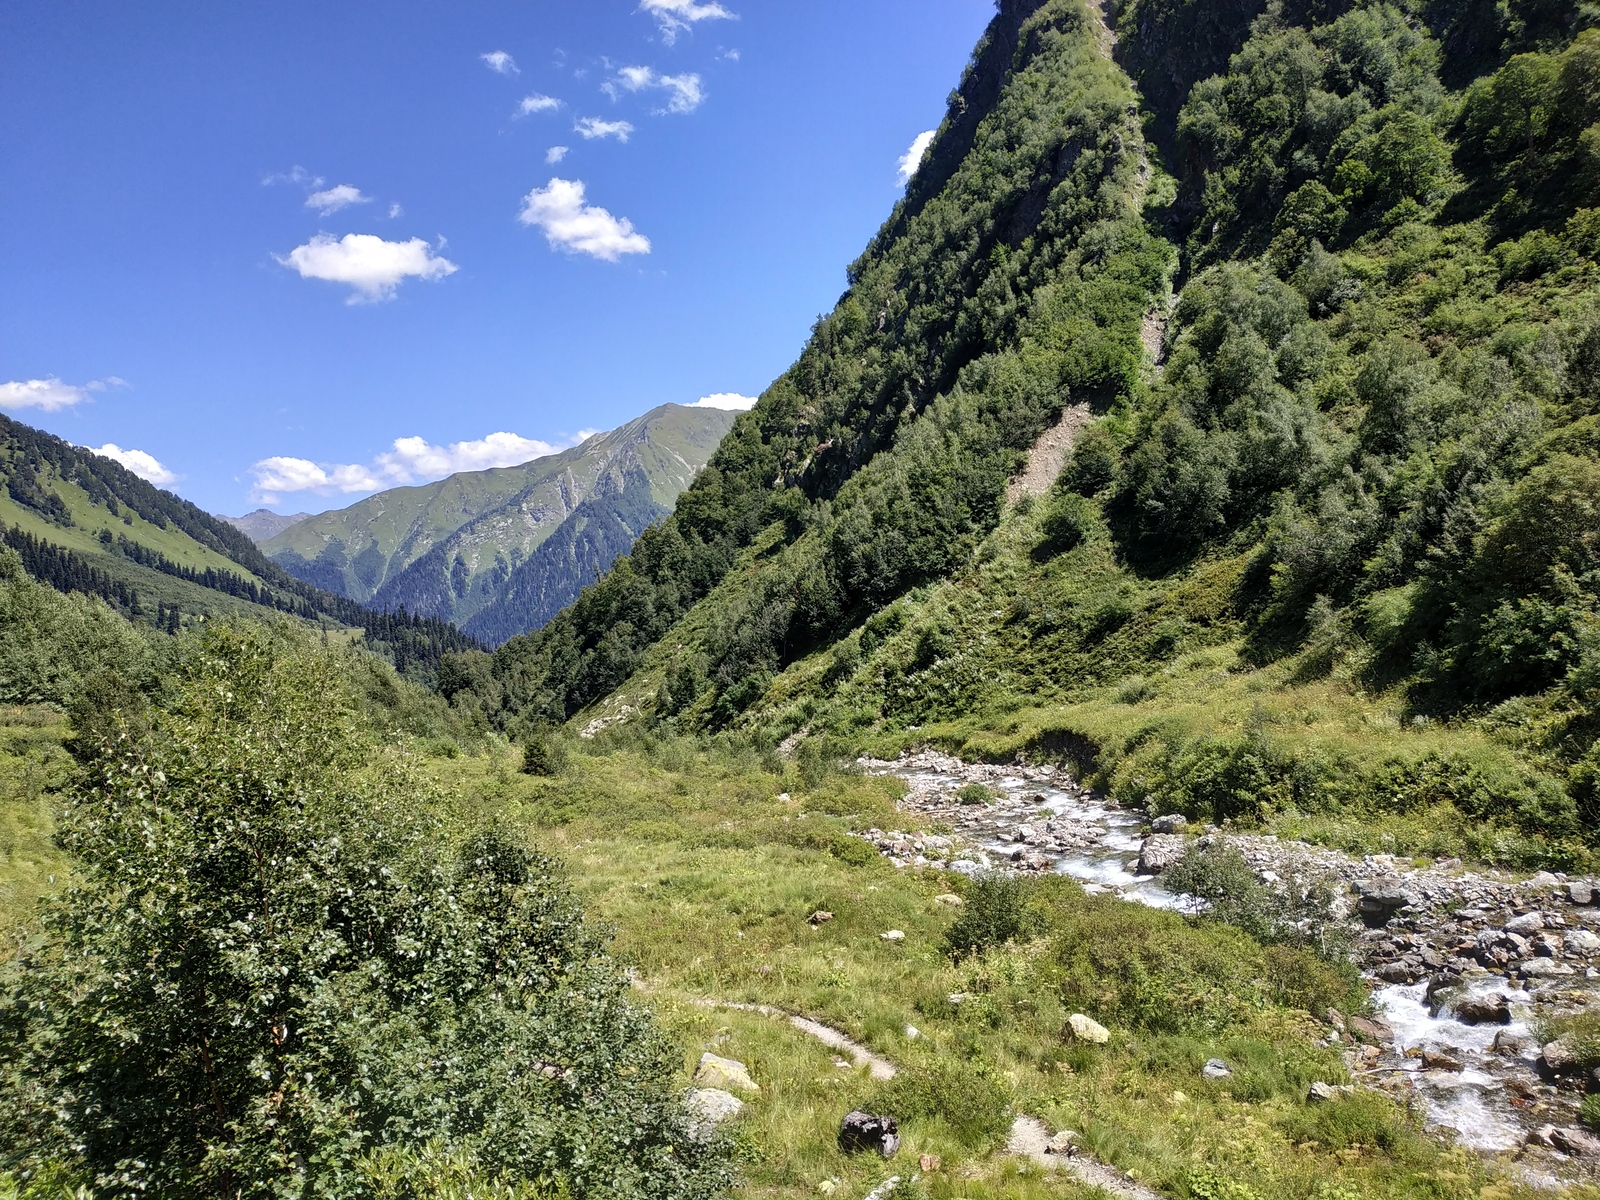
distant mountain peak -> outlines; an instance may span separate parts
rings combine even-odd
[[[279,514],[265,508],[260,508],[237,518],[216,513],[217,518],[238,529],[257,544],[263,543],[296,524],[309,518],[312,514],[302,513],[287,515]]]

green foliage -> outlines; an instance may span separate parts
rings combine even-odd
[[[530,732],[523,744],[522,765],[523,772],[530,775],[549,777],[557,776],[566,768],[568,755],[566,748],[559,736],[548,730],[541,729]]]
[[[1283,1123],[1284,1133],[1295,1142],[1316,1142],[1319,1147],[1334,1151],[1347,1150],[1357,1145],[1397,1155],[1415,1151],[1422,1137],[1414,1117],[1402,1106],[1385,1094],[1374,1090],[1361,1089],[1324,1103],[1303,1106]]]
[[[8,969],[0,1012],[3,1166],[18,1171],[68,1163],[105,1195],[367,1196],[381,1194],[367,1156],[439,1149],[482,1179],[587,1195],[709,1196],[727,1182],[717,1149],[690,1140],[670,1082],[676,1063],[549,862],[492,828],[457,841],[430,814],[420,782],[397,761],[373,757],[359,731],[338,656],[295,646],[284,631],[219,627],[185,643],[146,734],[126,724],[101,740],[71,792],[58,837],[75,862],[75,886],[46,908],[42,935]]]
[[[1039,524],[1043,538],[1042,548],[1051,553],[1065,552],[1075,548],[1092,532],[1096,525],[1095,513],[1090,502],[1077,492],[1055,489],[1050,495],[1049,501]]]
[[[959,803],[966,805],[992,803],[993,793],[984,785],[976,782],[972,782],[962,786],[955,794]]]
[[[1600,1130],[1600,1092],[1585,1097],[1579,1107],[1579,1119],[1591,1129]]]
[[[864,1103],[865,1110],[894,1117],[900,1121],[942,1121],[962,1146],[980,1154],[998,1146],[1011,1125],[1010,1090],[998,1073],[980,1063],[949,1059],[899,1072],[894,1079],[880,1086]]]
[[[1032,902],[1033,890],[1026,879],[1008,873],[987,873],[973,877],[963,890],[964,903],[958,918],[945,932],[943,952],[955,960],[1015,941],[1024,941],[1043,932],[1046,919],[1039,906]]]
[[[1175,892],[1193,895],[1207,903],[1206,917],[1241,928],[1263,945],[1286,945],[1309,949],[1331,963],[1344,963],[1349,946],[1342,924],[1330,914],[1334,891],[1327,881],[1295,878],[1275,887],[1262,882],[1240,852],[1229,843],[1216,842],[1190,846],[1183,859],[1162,876],[1162,885]]]

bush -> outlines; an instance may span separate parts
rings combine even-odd
[[[1579,1119],[1591,1129],[1600,1130],[1600,1092],[1585,1097],[1579,1108]]]
[[[1324,880],[1289,880],[1275,888],[1262,882],[1238,850],[1226,842],[1214,841],[1207,845],[1191,845],[1180,862],[1163,876],[1162,885],[1172,891],[1196,896],[1207,903],[1206,917],[1238,927],[1263,944],[1279,944],[1312,949],[1328,962],[1343,962],[1349,941],[1344,925],[1330,915],[1334,892]]]
[[[1075,548],[1088,537],[1094,526],[1094,516],[1092,503],[1076,492],[1058,489],[1051,494],[1040,524],[1043,539],[1042,548],[1054,553],[1062,553]]]
[[[1041,933],[1045,924],[1043,912],[1032,902],[1032,882],[1005,873],[988,873],[973,878],[965,891],[964,904],[959,917],[946,932],[943,944],[944,953],[956,959],[1013,941],[1021,941]]]
[[[989,804],[992,799],[992,791],[981,783],[972,782],[964,785],[955,793],[958,802],[964,805]]]
[[[522,771],[530,775],[546,777],[558,776],[565,768],[568,760],[567,749],[559,737],[549,730],[536,730],[528,735],[523,747]]]
[[[1010,1089],[993,1071],[972,1062],[946,1061],[903,1071],[881,1087],[865,1102],[866,1110],[906,1121],[943,1120],[960,1143],[971,1151],[980,1153],[994,1148],[1011,1125]]]
[[[1420,1139],[1412,1117],[1405,1108],[1382,1093],[1363,1089],[1328,1102],[1303,1106],[1283,1121],[1284,1134],[1295,1142],[1315,1141],[1322,1150],[1337,1152],[1360,1146],[1393,1154],[1413,1147]]]
[[[42,939],[11,963],[0,981],[0,1170],[30,1172],[58,1164],[90,1180],[98,1196],[365,1197],[380,1194],[369,1155],[442,1153],[471,1178],[531,1184],[574,1196],[705,1198],[729,1182],[721,1148],[693,1141],[673,1083],[677,1063],[551,863],[492,829],[458,840],[432,816],[420,781],[368,755],[337,655],[291,644],[287,632],[217,626],[180,646],[175,673],[144,737],[111,729],[70,789],[58,837],[75,861],[72,890],[45,908]]]

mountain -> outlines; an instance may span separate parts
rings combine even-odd
[[[303,513],[283,516],[263,507],[243,516],[233,517],[218,515],[218,519],[242,531],[253,541],[259,544],[268,540],[292,526],[308,518],[311,514]]]
[[[343,509],[304,520],[263,543],[262,551],[294,576],[386,612],[401,609],[454,622],[491,644],[536,628],[576,597],[581,586],[596,579],[643,530],[670,511],[672,503],[704,465],[734,420],[733,412],[667,404],[568,450],[513,467],[460,473],[431,484],[384,491]]]
[[[1474,854],[1522,863],[1583,862],[1600,810],[1600,155],[1600,36],[1579,7],[1199,4],[1136,0],[1103,13],[1070,0],[1002,0],[921,166],[794,365],[762,394],[664,520],[543,629],[441,675],[449,694],[509,731],[627,711],[689,731],[725,728],[889,750],[926,738],[977,757],[1065,756],[1115,797],[1215,820],[1312,813],[1322,837],[1368,838],[1363,822],[1383,822],[1385,844],[1424,853],[1429,837],[1472,840]]]
[[[430,674],[442,654],[470,649],[478,644],[444,622],[407,615],[386,616],[296,579],[265,558],[245,533],[169,492],[160,490],[116,462],[0,415],[0,539],[17,551],[30,575],[62,591],[99,595],[130,619],[170,632],[205,617],[286,614],[327,626],[364,629],[370,646],[391,658],[397,667]]]

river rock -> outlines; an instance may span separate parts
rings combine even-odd
[[[1568,883],[1568,899],[1575,905],[1588,905],[1594,903],[1594,889],[1590,884],[1582,882]]]
[[[1310,1083],[1307,1096],[1307,1101],[1314,1104],[1330,1102],[1353,1093],[1354,1089],[1351,1085],[1334,1085],[1321,1081]]]
[[[1587,929],[1578,929],[1567,932],[1564,938],[1565,948],[1570,952],[1584,954],[1592,954],[1600,950],[1600,936]]]
[[[808,918],[808,923],[813,926],[817,926],[832,921],[835,917],[834,912],[823,910],[816,910]]]
[[[1542,1046],[1538,1064],[1541,1074],[1557,1077],[1570,1074],[1579,1069],[1580,1065],[1574,1045],[1564,1038],[1559,1038]]]
[[[1074,1156],[1077,1151],[1077,1132],[1070,1130],[1060,1130],[1047,1141],[1045,1148],[1045,1153],[1063,1156]]]
[[[1387,1045],[1393,1042],[1394,1035],[1392,1027],[1385,1021],[1360,1017],[1351,1017],[1346,1019],[1349,1030],[1358,1040],[1374,1045]]]
[[[1151,822],[1152,833],[1166,835],[1179,833],[1187,827],[1188,821],[1186,817],[1176,813],[1159,816]]]
[[[1110,1039],[1110,1033],[1105,1027],[1084,1014],[1074,1013],[1068,1019],[1068,1026],[1075,1037],[1080,1040],[1101,1045],[1108,1043]]]
[[[1369,927],[1380,928],[1400,910],[1411,905],[1411,897],[1406,894],[1399,879],[1392,876],[1380,876],[1365,880],[1358,880],[1353,887],[1360,893],[1356,908],[1363,920]]]
[[[1421,1055],[1424,1066],[1429,1069],[1451,1072],[1460,1072],[1465,1068],[1462,1061],[1446,1053],[1424,1050]]]
[[[693,1081],[702,1088],[756,1092],[760,1090],[749,1074],[746,1064],[707,1052],[702,1054]]]
[[[1455,1014],[1462,1023],[1471,1025],[1482,1024],[1510,1024],[1511,1014],[1507,997],[1499,992],[1488,996],[1468,998],[1459,1001],[1455,1006]]]
[[[1496,1034],[1493,1044],[1493,1048],[1496,1053],[1513,1057],[1519,1057],[1525,1054],[1532,1046],[1531,1039],[1503,1030]]]
[[[1531,958],[1523,961],[1517,969],[1524,978],[1545,978],[1569,976],[1575,974],[1574,968],[1551,958]]]
[[[1187,848],[1185,839],[1179,835],[1153,834],[1143,840],[1136,872],[1143,875],[1158,875],[1175,865],[1183,858]]]
[[[1202,1069],[1202,1074],[1205,1078],[1214,1079],[1223,1079],[1231,1077],[1233,1073],[1230,1067],[1221,1059],[1213,1058],[1206,1061]]]
[[[697,1088],[689,1090],[686,1096],[686,1103],[692,1118],[690,1132],[697,1140],[705,1140],[721,1124],[738,1116],[745,1106],[742,1101],[727,1091],[716,1088]]]
[[[894,1118],[870,1114],[860,1110],[852,1110],[842,1120],[838,1135],[838,1145],[845,1153],[874,1152],[885,1158],[892,1156],[899,1148],[898,1126]]]
[[[1600,1138],[1585,1130],[1577,1127],[1557,1127],[1550,1132],[1550,1139],[1556,1149],[1569,1155],[1589,1157],[1600,1156]]]
[[[1506,922],[1503,928],[1506,932],[1526,937],[1539,932],[1545,928],[1545,921],[1542,913],[1532,912],[1512,919]]]

